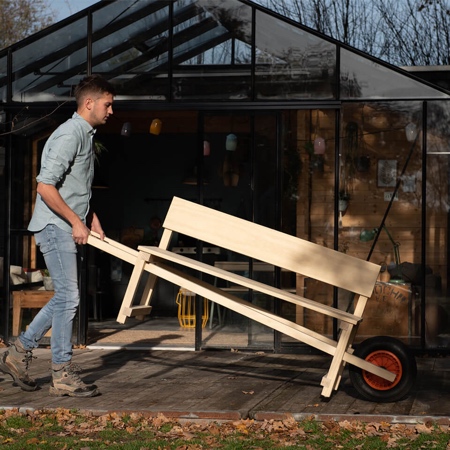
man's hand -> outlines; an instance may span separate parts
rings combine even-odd
[[[92,215],[91,230],[99,234],[100,239],[104,241],[105,235],[100,222],[96,214],[94,212]]]
[[[87,244],[88,237],[90,233],[90,231],[88,227],[80,220],[77,224],[72,227],[72,235],[73,239],[76,244],[83,245]]]

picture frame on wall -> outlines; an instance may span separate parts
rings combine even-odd
[[[397,180],[397,166],[398,164],[397,160],[378,160],[377,173],[377,187],[395,187]]]

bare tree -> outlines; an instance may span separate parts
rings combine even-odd
[[[389,41],[389,62],[398,65],[446,65],[450,63],[450,18],[448,1],[428,1],[423,4],[418,4],[417,0],[404,0],[400,2],[393,0],[376,0],[378,10],[385,25],[385,36]]]
[[[268,8],[340,41],[393,64],[401,66],[414,65],[443,65],[450,64],[450,0],[286,0],[255,0]]]
[[[23,39],[28,36],[42,29],[51,24],[54,20],[54,16],[50,9],[46,0],[0,0],[0,48],[4,48]]]
[[[380,30],[383,25],[372,1],[368,0],[257,0],[261,4],[270,9],[344,43],[368,52],[376,56],[382,51],[382,45],[376,38],[380,35]]]

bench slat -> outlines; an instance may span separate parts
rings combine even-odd
[[[361,319],[361,318],[341,310],[314,301],[275,287],[245,277],[184,256],[179,254],[175,254],[170,251],[161,249],[159,247],[143,246],[138,246],[139,250],[183,266],[238,284],[250,289],[284,300],[326,315],[356,325]]]
[[[174,197],[163,224],[164,228],[193,237],[209,244],[227,249],[238,253],[332,285],[370,298],[380,270],[380,266],[275,230],[179,198]]]
[[[186,273],[164,264],[160,262],[151,262],[146,264],[146,270],[153,274],[171,282],[178,286],[182,286],[201,296],[208,298],[217,303],[249,318],[270,327],[291,337],[316,348],[330,355],[334,355],[336,350],[337,345],[336,341],[329,339],[322,335],[302,326],[283,318],[238,297],[223,291],[219,288]],[[355,356],[348,351],[353,349],[349,348],[344,352],[343,359],[350,362],[355,365],[392,382],[397,375],[381,367],[375,365]]]

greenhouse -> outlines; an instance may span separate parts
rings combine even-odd
[[[450,341],[449,188],[449,143],[450,91],[321,34],[247,0],[104,0],[0,52],[0,170],[2,203],[0,256],[3,264],[0,295],[3,300],[0,323],[5,340],[23,330],[41,305],[15,311],[14,301],[25,292],[39,290],[44,302],[46,297],[41,275],[46,266],[27,228],[33,208],[42,149],[51,132],[74,113],[73,89],[86,74],[101,74],[115,85],[114,115],[96,132],[96,170],[91,202],[108,236],[130,247],[158,244],[170,201],[177,196],[381,265],[380,276],[358,331],[357,340],[379,335],[395,336],[413,349],[448,349]],[[131,272],[129,265],[88,245],[80,249],[81,298],[75,337],[78,344],[166,346],[172,348],[238,348],[302,352],[302,345],[281,333],[226,310],[205,299],[191,323],[183,322],[177,301],[180,287],[158,282],[150,316],[120,325],[115,322]],[[220,267],[225,262],[235,262],[238,273],[349,311],[353,305],[347,293],[275,267],[264,267],[237,254],[178,235],[171,249]],[[325,335],[337,335],[338,323],[249,290],[237,293],[253,303]]]

